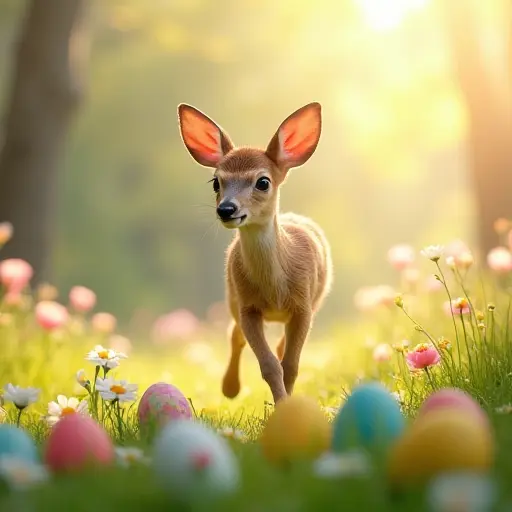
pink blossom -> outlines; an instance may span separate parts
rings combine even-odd
[[[103,312],[99,312],[94,315],[91,319],[91,324],[94,331],[101,333],[108,334],[112,333],[115,329],[117,325],[117,320],[115,316],[109,313]]]
[[[91,290],[83,286],[74,286],[70,291],[69,295],[69,299],[73,309],[79,312],[87,312],[93,309],[96,303],[96,294]]]
[[[407,352],[406,357],[407,362],[410,368],[414,370],[421,370],[437,364],[440,362],[441,357],[439,353],[433,345],[425,343],[420,343],[411,351]]]
[[[471,252],[469,248],[466,243],[459,239],[455,239],[446,246],[444,251],[446,256],[456,258],[463,254]]]
[[[408,267],[414,262],[415,258],[415,253],[414,249],[409,245],[403,244],[399,244],[390,248],[387,255],[389,263],[397,270],[403,270]]]
[[[396,291],[391,286],[385,285],[377,285],[379,286],[367,287],[363,287],[358,290],[354,296],[354,303],[359,310],[364,312],[373,310],[381,306],[393,306],[396,295]]]
[[[31,265],[23,259],[13,258],[0,261],[0,282],[9,292],[18,293],[22,291],[29,283],[33,275],[33,270]]]
[[[0,247],[4,245],[12,238],[13,232],[13,225],[9,222],[1,222],[0,225]]]
[[[420,272],[417,268],[411,267],[410,267],[403,270],[402,275],[405,282],[412,285],[417,283],[420,277]]]
[[[390,360],[393,352],[392,348],[389,344],[385,343],[381,343],[376,346],[373,351],[373,357],[374,361],[379,362],[385,362]]]
[[[129,339],[121,335],[112,335],[109,341],[109,345],[111,349],[117,352],[123,353],[128,355],[131,351],[132,345]]]
[[[443,287],[442,283],[433,275],[429,275],[425,282],[425,285],[428,292],[435,292],[441,290]]]
[[[61,327],[66,324],[68,317],[68,310],[62,305],[53,301],[40,301],[35,308],[35,316],[38,323],[44,330],[53,330]]]
[[[447,301],[443,304],[443,308],[445,312],[448,316],[455,315],[465,315],[470,313],[471,309],[468,301],[464,298],[458,298],[451,301]]]
[[[155,322],[153,326],[153,338],[155,343],[164,343],[171,339],[184,339],[188,338],[195,333],[199,326],[199,321],[193,313],[186,309],[178,309],[167,314],[160,316]]]
[[[508,248],[504,247],[496,247],[489,252],[487,256],[487,262],[489,267],[494,271],[498,273],[509,273],[512,269],[512,254]]]

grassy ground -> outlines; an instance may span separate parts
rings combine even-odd
[[[425,397],[434,390],[448,386],[460,387],[473,395],[488,413],[494,429],[497,448],[496,461],[492,474],[499,488],[499,510],[509,510],[512,505],[512,488],[509,484],[512,473],[512,422],[509,416],[495,410],[512,402],[512,335],[510,331],[510,292],[505,282],[472,278],[455,272],[442,279],[446,284],[451,298],[466,298],[471,304],[471,314],[464,315],[456,310],[453,315],[443,312],[443,303],[448,299],[445,288],[426,294],[413,287],[402,287],[404,301],[383,300],[371,315],[354,326],[340,325],[320,339],[314,332],[304,352],[296,392],[316,398],[331,419],[351,387],[360,380],[379,380],[398,395],[404,415],[411,419]],[[230,401],[221,397],[220,381],[227,358],[227,346],[223,332],[207,327],[187,342],[177,342],[171,346],[155,347],[145,340],[134,343],[127,359],[112,373],[139,386],[139,396],[152,383],[163,380],[175,384],[190,399],[199,418],[215,428],[232,427],[246,433],[247,443],[230,440],[241,467],[241,486],[234,496],[200,505],[197,510],[302,512],[328,507],[334,510],[426,510],[426,484],[399,494],[392,493],[378,463],[367,476],[325,479],[314,476],[311,464],[295,464],[285,470],[272,467],[263,458],[257,441],[266,417],[271,411],[270,394],[261,379],[253,354],[247,349],[242,364],[242,393],[236,400]],[[74,378],[77,371],[83,367],[92,379],[95,367],[83,358],[96,343],[109,344],[108,339],[90,331],[88,324],[74,319],[70,327],[55,334],[44,333],[36,324],[30,306],[25,312],[4,307],[0,324],[1,359],[0,383],[39,387],[42,391],[40,399],[23,413],[21,421],[43,448],[48,429],[44,421],[47,410],[46,404],[60,394],[68,396],[88,396]],[[107,511],[180,510],[155,483],[151,466],[138,465],[128,469],[117,467],[92,473],[55,476],[46,484],[23,493],[11,493],[6,486],[0,490],[1,510],[40,511],[46,510]],[[443,340],[441,363],[431,368],[430,373],[410,371],[400,347],[403,340],[409,340],[409,351],[418,343],[433,342],[436,346]],[[106,424],[117,445],[140,446],[151,456],[152,445],[139,437],[133,408],[120,437],[112,425]],[[381,343],[398,345],[382,361],[374,356],[375,347]],[[6,403],[6,422],[16,421],[16,410]],[[278,339],[277,332],[271,331],[272,339]]]

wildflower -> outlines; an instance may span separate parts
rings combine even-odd
[[[441,257],[442,256],[444,251],[444,247],[440,245],[432,245],[424,248],[421,252],[422,255],[427,258],[434,262],[438,262]]]
[[[424,343],[420,343],[411,351],[406,354],[407,363],[411,368],[416,370],[423,369],[439,364],[441,358],[439,353],[432,344]]]
[[[490,269],[497,273],[503,274],[512,271],[512,254],[510,250],[505,247],[497,247],[490,250],[487,256],[487,263]]]
[[[1,222],[0,225],[0,247],[1,247],[7,243],[12,237],[13,233],[13,225],[9,222]]]
[[[349,451],[351,452],[340,453],[326,452],[314,462],[313,469],[315,476],[322,478],[338,478],[358,476],[365,476],[369,474],[371,470],[370,462],[367,455],[361,451]]]
[[[115,447],[115,451],[116,457],[118,464],[124,467],[130,467],[139,463],[146,464],[150,462],[149,458],[145,455],[143,450],[135,447]]]
[[[373,353],[373,357],[374,361],[379,362],[385,362],[390,360],[392,355],[392,348],[389,344],[385,343],[381,343],[374,348]]]
[[[81,386],[86,389],[90,389],[90,382],[91,381],[86,378],[85,370],[84,369],[80,369],[76,374],[76,380],[80,386]]]
[[[48,403],[48,415],[46,419],[49,425],[52,426],[58,422],[62,417],[78,413],[78,414],[87,415],[88,411],[88,404],[87,400],[80,401],[74,397],[67,398],[65,395],[57,395],[57,402],[53,401]]]
[[[50,331],[61,327],[65,325],[68,319],[68,310],[62,305],[53,301],[40,301],[35,308],[35,315],[37,323],[44,329]]]
[[[487,308],[489,312],[493,312],[494,311],[496,307],[493,303],[489,303],[487,306]]]
[[[444,350],[448,350],[448,352],[451,348],[451,342],[447,339],[443,337],[440,337],[438,341],[438,345],[439,349]]]
[[[4,400],[7,401],[12,402],[18,409],[22,410],[31,404],[36,402],[39,399],[40,389],[32,388],[33,387],[26,388],[22,388],[9,383],[4,388],[5,391],[4,396]]]
[[[512,406],[511,404],[507,404],[496,408],[495,411],[496,413],[501,414],[512,414]]]
[[[112,333],[115,329],[117,324],[116,318],[110,313],[101,312],[94,315],[91,320],[91,324],[94,330],[99,333],[108,334]]]
[[[413,248],[409,245],[404,244],[400,244],[394,246],[390,248],[387,255],[389,263],[397,270],[403,270],[410,266],[414,262],[415,258],[415,252]]]
[[[33,275],[33,270],[31,265],[24,260],[15,258],[0,261],[0,282],[10,293],[17,294],[20,292],[27,286]]]
[[[87,354],[86,359],[87,360],[93,363],[97,366],[100,366],[104,368],[109,370],[118,367],[120,363],[119,359],[128,358],[124,353],[118,352],[112,349],[107,349],[100,345],[96,345],[94,349]]]
[[[57,299],[58,295],[58,291],[56,287],[48,283],[42,283],[38,285],[36,295],[38,301],[53,301]]]
[[[404,306],[404,304],[403,299],[401,295],[397,295],[394,300],[395,305],[400,308],[403,308]]]
[[[512,226],[512,222],[505,218],[497,218],[493,225],[495,232],[499,235],[503,235],[507,233],[511,228]]]
[[[483,321],[485,318],[485,314],[481,311],[477,310],[475,313],[476,319],[479,321]]]
[[[89,311],[93,309],[96,303],[96,294],[91,290],[83,286],[75,286],[70,289],[69,295],[69,299],[72,307],[76,311],[84,313]]]
[[[22,490],[49,480],[49,473],[45,466],[35,462],[31,462],[9,455],[5,455],[0,458],[0,478],[6,482],[12,488],[18,490]]]
[[[245,433],[240,430],[235,429],[231,427],[226,427],[224,428],[218,429],[217,432],[222,436],[229,439],[237,440],[241,442],[245,442],[247,439],[247,435],[246,437]]]
[[[479,322],[477,325],[478,328],[483,331],[486,329],[486,326],[484,322]]]
[[[197,331],[200,323],[198,319],[191,311],[182,308],[160,316],[155,322],[152,329],[153,342],[156,344],[161,344],[173,339],[188,339]]]
[[[405,353],[408,349],[409,345],[409,341],[408,340],[404,340],[400,342],[394,344],[393,347],[397,352],[401,353]]]
[[[116,380],[108,378],[98,378],[96,384],[96,388],[103,399],[107,401],[112,401],[117,400],[120,402],[124,402],[135,401],[137,397],[135,392],[139,389],[137,384],[130,384],[125,380]]]
[[[456,511],[473,512],[484,512],[492,510],[495,502],[497,493],[495,485],[490,476],[485,474],[461,471],[439,474],[430,483],[427,491],[429,510],[437,512],[452,512]]]
[[[464,298],[458,298],[451,301],[445,302],[443,306],[446,314],[449,315],[455,314],[456,315],[465,315],[470,313],[470,309],[469,302]]]

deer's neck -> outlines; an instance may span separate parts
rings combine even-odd
[[[255,284],[267,285],[273,287],[278,286],[284,277],[284,265],[285,239],[286,235],[280,226],[277,213],[270,222],[264,225],[251,225],[241,228],[239,232],[244,267],[247,274]]]

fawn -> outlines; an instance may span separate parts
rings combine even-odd
[[[248,147],[236,148],[227,133],[211,119],[194,107],[184,104],[178,105],[178,117],[182,139],[191,156],[201,165],[215,169],[212,180],[216,201],[216,214],[224,227],[238,230],[226,253],[226,288],[227,300],[233,321],[230,327],[231,353],[229,364],[223,378],[222,391],[227,398],[235,398],[240,390],[239,366],[242,351],[247,341],[258,360],[262,376],[269,386],[275,403],[292,393],[298,373],[300,356],[314,317],[330,289],[332,281],[332,265],[329,245],[321,229],[308,218],[291,213],[279,214],[279,193],[290,169],[304,164],[315,152],[321,133],[321,105],[315,102],[304,106],[290,115],[281,124],[265,150]],[[277,347],[277,358],[271,350],[264,336],[264,321],[285,323],[285,332]]]

